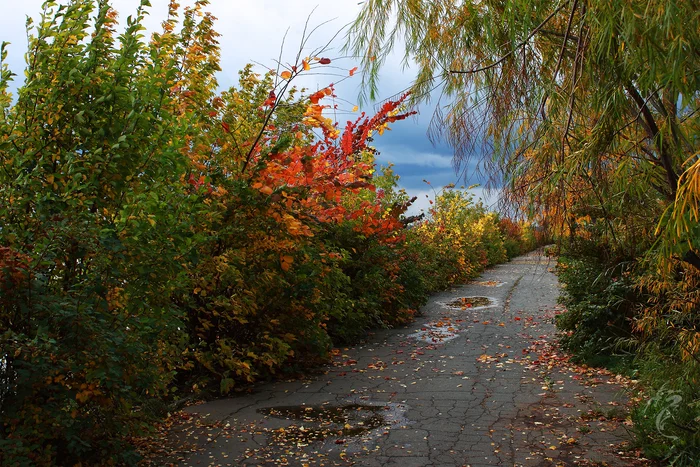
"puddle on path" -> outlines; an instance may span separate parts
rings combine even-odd
[[[292,442],[298,446],[308,444],[314,441],[321,441],[331,438],[357,437],[386,424],[387,420],[385,412],[391,409],[387,406],[376,406],[353,403],[344,405],[308,406],[284,406],[259,409],[258,412],[268,416],[301,422],[299,425],[292,425],[275,430],[273,436],[276,442]]]
[[[489,281],[471,281],[467,284],[471,285],[475,285],[487,287],[499,287],[503,286],[506,282],[491,280],[487,280]]]
[[[442,344],[457,338],[461,329],[456,323],[462,320],[453,321],[454,317],[448,316],[443,316],[440,320],[432,321],[424,324],[422,328],[407,336],[420,341],[435,344]],[[441,306],[453,311],[479,310],[493,307],[498,304],[497,299],[488,297],[476,296],[470,297],[461,297],[448,302],[436,302]]]
[[[458,337],[459,328],[449,323],[445,323],[440,321],[433,323],[426,323],[421,329],[410,335],[407,337],[431,343],[445,343]]]
[[[471,310],[488,308],[496,305],[496,300],[492,298],[480,296],[473,296],[469,297],[461,297],[449,302],[440,303],[445,307],[455,310]]]

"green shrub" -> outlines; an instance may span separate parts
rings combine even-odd
[[[8,383],[0,401],[0,464],[15,465],[135,463],[136,458],[124,438],[150,430],[154,416],[143,407],[168,394],[183,342],[182,311],[170,299],[187,281],[181,258],[188,254],[192,240],[192,201],[180,182],[188,163],[180,149],[189,124],[173,114],[170,90],[180,70],[176,58],[159,55],[166,44],[144,44],[141,33],[145,12],[141,8],[117,36],[114,12],[104,3],[77,0],[64,7],[47,3],[47,11],[30,38],[25,84],[20,87],[15,103],[2,108],[0,123],[0,243],[8,253],[0,261],[3,283],[12,275],[12,257],[21,258],[24,278],[11,289],[0,288],[0,346],[4,362],[0,381]],[[0,92],[5,97],[9,75],[2,73]],[[181,36],[171,36],[169,44],[179,44]]]
[[[684,273],[670,280],[646,262],[616,260],[609,249],[602,245],[580,239],[573,245],[564,245],[564,253],[559,260],[559,276],[565,287],[562,301],[568,310],[557,318],[557,326],[564,332],[561,343],[580,360],[595,366],[605,366],[619,372],[630,372],[639,379],[642,402],[632,411],[637,445],[642,448],[646,457],[663,462],[667,465],[696,466],[700,455],[700,374],[697,359],[696,315],[693,301],[697,294],[698,274],[678,268]]]
[[[688,467],[697,466],[700,454],[700,368],[697,363],[686,363],[664,357],[662,352],[652,344],[640,361],[640,371],[646,391],[646,399],[633,412],[632,416],[637,443],[643,450],[646,457],[663,462],[667,465]]]
[[[620,339],[632,337],[632,320],[637,302],[637,297],[629,272],[621,267],[604,268],[595,258],[572,258],[564,256],[559,259],[558,271],[560,280],[564,287],[563,294],[560,300],[566,307],[566,311],[557,317],[557,327],[565,332],[561,339],[563,346],[581,359],[592,364],[599,362],[601,357],[611,358],[620,347]]]

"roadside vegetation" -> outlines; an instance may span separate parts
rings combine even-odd
[[[396,186],[398,178],[390,168],[377,169],[370,140],[407,115],[407,95],[383,104],[375,116],[353,115],[351,122],[332,122],[325,115],[336,103],[333,86],[310,92],[293,87],[295,77],[330,64],[322,50],[260,75],[251,66],[240,71],[238,85],[221,91],[215,78],[219,68],[218,36],[204,0],[182,10],[174,2],[162,30],[147,39],[142,24],[148,9],[147,1],[120,26],[108,2],[78,0],[62,5],[47,2],[40,17],[31,25],[25,78],[14,96],[7,91],[14,75],[3,63],[0,76],[0,459],[2,465],[104,465],[137,463],[139,458],[129,441],[152,430],[153,424],[188,398],[227,395],[257,381],[296,373],[326,360],[332,346],[358,340],[372,327],[407,324],[430,293],[476,276],[483,268],[533,248],[537,240],[530,224],[497,217],[459,188],[444,187],[424,220],[403,216],[413,200]]]

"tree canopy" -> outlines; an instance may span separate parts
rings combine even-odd
[[[695,2],[662,0],[632,2],[621,0],[495,0],[473,1],[369,0],[348,33],[348,47],[361,58],[365,96],[376,97],[378,73],[392,50],[403,45],[405,63],[419,68],[413,86],[414,102],[425,101],[441,91],[429,134],[434,138],[443,138],[454,147],[456,168],[475,157],[491,178],[491,186],[502,186],[505,205],[535,213],[567,230],[575,229],[575,218],[589,216],[598,220],[608,239],[619,247],[633,247],[640,228],[648,230],[646,237],[659,240],[656,250],[665,258],[678,257],[700,269],[700,208],[700,159],[698,155],[698,86],[700,78],[700,15]]]

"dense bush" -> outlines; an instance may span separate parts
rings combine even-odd
[[[647,458],[663,461],[666,465],[683,466],[696,466],[700,455],[700,365],[697,361],[686,362],[664,349],[650,342],[639,359],[639,373],[645,388],[645,401],[638,405],[631,414],[638,445],[643,448]]]
[[[589,364],[603,363],[612,364],[615,356],[619,357],[632,350],[621,347],[621,342],[632,337],[633,318],[640,299],[635,290],[629,261],[616,264],[606,264],[604,259],[597,255],[593,255],[591,250],[586,255],[580,247],[575,257],[563,256],[559,261],[558,274],[565,291],[560,299],[566,307],[566,312],[557,317],[557,326],[564,331],[561,341],[564,347]]]
[[[0,261],[3,284],[0,314],[1,381],[10,384],[1,404],[0,459],[3,465],[63,463],[70,459],[128,461],[129,451],[121,446],[122,437],[147,425],[142,405],[167,393],[181,342],[181,312],[171,302],[172,292],[187,281],[180,260],[191,238],[190,202],[179,181],[188,164],[179,147],[186,118],[175,118],[172,98],[164,91],[177,79],[176,57],[158,54],[164,44],[155,40],[150,46],[139,41],[141,9],[118,38],[115,33],[114,12],[101,3],[73,2],[67,7],[51,7],[30,38],[27,77],[13,105],[4,97],[0,117],[0,242],[5,250]],[[8,73],[2,75],[0,94],[7,98]]]
[[[434,204],[430,209],[428,219],[415,226],[409,233],[419,244],[428,246],[421,254],[424,262],[432,266],[428,268],[430,279],[434,284],[433,290],[441,287],[446,283],[469,280],[474,277],[486,266],[507,260],[502,233],[498,230],[496,214],[487,212],[481,203],[474,203],[472,195],[462,190],[457,190],[452,186],[448,186],[435,196]]]
[[[638,359],[639,374],[646,392],[646,401],[636,408],[633,415],[638,442],[649,458],[664,460],[668,465],[695,466],[700,458],[700,318],[700,272],[676,260],[670,273],[662,268],[653,268],[647,263],[639,266],[643,272],[638,281],[639,287],[648,293],[648,301],[635,320],[635,329],[641,340],[640,351]]]
[[[674,264],[675,272],[670,274],[656,263],[652,253],[645,259],[625,258],[601,243],[600,238],[579,239],[564,244],[559,263],[559,276],[565,287],[562,299],[568,310],[557,318],[557,325],[563,331],[562,342],[578,359],[592,365],[601,365],[633,374],[640,382],[641,402],[632,412],[637,444],[643,449],[646,456],[669,465],[694,466],[700,456],[700,365],[698,359],[700,348],[697,329],[700,325],[697,314],[700,295],[700,274],[678,261]]]

